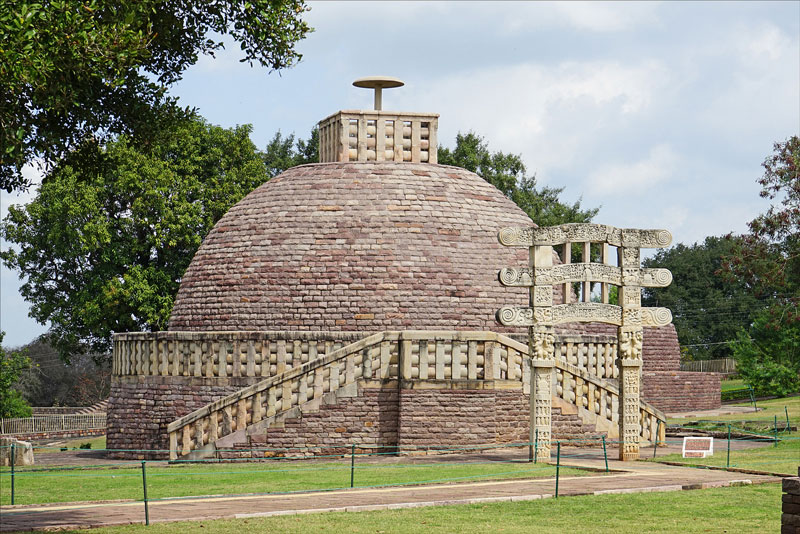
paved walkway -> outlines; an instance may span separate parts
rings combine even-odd
[[[172,499],[149,502],[150,522],[236,518],[331,511],[358,511],[465,503],[532,500],[552,497],[555,490],[554,479],[494,481],[369,489],[365,488],[284,495],[254,495]],[[672,491],[779,481],[778,477],[672,466],[643,462],[622,462],[609,460],[610,473],[579,477],[560,477],[559,496],[590,494]],[[144,522],[143,502],[126,501],[106,503],[75,503],[60,505],[39,505],[3,507],[0,532],[41,529],[82,528]],[[591,459],[570,459],[569,465],[600,469],[604,467],[602,458]]]

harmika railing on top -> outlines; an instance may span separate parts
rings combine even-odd
[[[274,422],[318,410],[321,403],[335,400],[335,396],[346,388],[355,389],[357,381],[364,379],[512,380],[521,381],[524,393],[529,393],[530,382],[527,346],[506,336],[490,332],[455,332],[404,331],[374,334],[316,359],[252,385],[189,414],[168,425],[170,444],[170,459],[213,447],[218,440],[235,433],[244,439],[244,429],[256,423],[268,426]],[[557,360],[558,396],[611,421],[617,421],[618,393],[616,386],[564,361]],[[657,433],[659,420],[666,421],[661,412],[642,402],[642,439],[649,439]],[[355,391],[348,391],[347,395],[356,395]]]
[[[24,418],[18,418],[0,419],[0,434],[27,434],[79,430],[106,429],[106,413],[95,413],[93,414],[49,415],[35,416]]]

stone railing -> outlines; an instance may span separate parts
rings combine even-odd
[[[555,357],[590,375],[603,379],[618,379],[618,369],[616,364],[617,354],[617,341],[615,336],[609,335],[557,335],[554,342],[555,350]]]
[[[245,377],[268,378],[285,372],[363,338],[364,332],[231,331],[227,332],[178,332],[124,333],[114,335],[113,370],[114,376],[180,376],[214,378],[219,377]],[[455,378],[484,379],[485,333],[421,331],[405,333],[411,355],[409,377],[443,379],[446,367],[448,379],[452,374],[453,348],[459,365],[455,367]],[[601,378],[616,378],[616,340],[613,336],[591,335],[568,335],[556,337],[556,355],[577,368]],[[519,379],[522,371],[520,354],[512,354],[510,361],[503,360],[496,369],[491,369],[490,379]],[[460,343],[450,344],[455,336],[461,338]],[[397,366],[396,356],[391,364]],[[438,368],[431,362],[438,362]]]
[[[46,415],[21,418],[0,419],[0,434],[11,435],[83,430],[102,429],[106,428],[107,420],[105,413],[96,413],[94,414]]]
[[[335,402],[337,398],[356,396],[358,380],[460,380],[518,380],[526,394],[530,391],[530,375],[526,345],[503,335],[489,332],[455,332],[405,331],[374,334],[282,373],[252,385],[189,414],[168,425],[171,459],[209,454],[217,447],[244,441],[246,431],[259,432],[284,419],[298,417],[303,413],[317,411],[321,404]],[[614,416],[613,408],[618,407],[618,391],[616,386],[604,380],[592,377],[585,371],[564,361],[556,360],[556,367],[560,374],[561,384],[558,395],[570,402],[610,421]],[[654,425],[664,415],[642,402],[643,429],[641,437],[646,440],[655,435]]]
[[[256,377],[265,378],[280,374],[364,337],[364,333],[354,332],[286,332],[231,331],[227,332],[181,332],[123,333],[114,335],[113,365],[112,371],[115,376],[183,376],[212,378],[219,377]]]

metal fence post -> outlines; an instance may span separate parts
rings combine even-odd
[[[354,488],[354,472],[355,450],[355,444],[351,444],[351,459],[350,480],[350,488]]]
[[[789,432],[791,429],[790,422],[788,414],[788,409],[786,405],[783,407],[785,408],[786,424],[786,432]]]
[[[731,431],[731,425],[729,422],[728,427],[727,449],[727,453],[726,468],[730,468],[730,453]]]
[[[15,444],[12,442],[10,446],[10,453],[11,483],[11,504],[14,505],[15,503]]]
[[[146,475],[146,461],[143,460],[141,463],[143,484],[144,503],[145,513],[145,522],[146,526],[149,526],[149,509],[147,492]]]
[[[751,400],[752,403],[754,408],[754,412],[758,410],[756,401],[754,393],[754,390],[751,385],[748,385],[749,392]]]
[[[602,438],[603,449],[605,465],[605,472],[608,473],[609,471],[608,464],[607,451],[605,435],[603,435]]]
[[[658,420],[657,423],[656,433],[654,441],[654,446],[653,459],[655,459],[658,445],[658,439],[661,422],[662,421]]]
[[[777,447],[778,443],[778,434],[777,419],[777,415],[775,415],[774,418],[774,447]]]
[[[536,428],[535,430],[534,437],[535,435],[534,444],[534,463],[538,463],[538,428]]]
[[[558,498],[559,482],[560,459],[560,442],[561,441],[557,442],[557,456],[556,475],[555,494],[555,498]]]

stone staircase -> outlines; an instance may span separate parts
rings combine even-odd
[[[337,420],[345,421],[354,410],[363,409],[369,399],[385,407],[401,422],[394,427],[388,425],[374,437],[367,428],[365,445],[395,444],[403,447],[402,436],[410,426],[403,423],[404,410],[392,406],[414,406],[414,398],[429,402],[426,391],[437,388],[446,397],[467,406],[471,400],[463,401],[465,395],[479,396],[489,406],[501,399],[514,399],[518,420],[525,414],[530,385],[527,346],[501,334],[482,332],[403,331],[374,334],[241,390],[178,419],[168,426],[171,459],[195,459],[241,453],[234,448],[262,448],[271,443],[270,434],[286,433],[287,425],[294,428],[312,424],[319,450],[342,443],[337,434],[347,434],[347,426],[337,429]],[[616,439],[619,395],[615,383],[557,358],[553,410],[555,432],[561,426],[581,435],[607,433],[611,439]],[[643,401],[640,406],[641,442],[648,442],[664,429],[665,415]],[[455,427],[452,433],[465,432],[464,439],[483,440],[486,436],[468,434],[469,430]],[[320,410],[339,410],[333,417],[321,422]],[[517,441],[528,441],[519,430],[528,426],[520,424],[516,430]],[[304,443],[305,439],[296,439],[293,443]],[[498,440],[511,440],[498,434]]]

